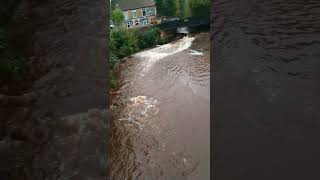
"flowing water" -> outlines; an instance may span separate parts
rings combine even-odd
[[[210,80],[209,52],[202,52],[191,48],[198,36],[192,37],[187,36],[177,41],[138,53],[129,58],[120,66],[122,85],[116,107],[112,107],[115,117],[113,124],[112,145],[112,161],[111,175],[113,180],[129,180],[133,179],[150,180],[204,180],[209,179],[210,146],[210,102],[209,98]]]

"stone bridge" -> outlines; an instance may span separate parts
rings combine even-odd
[[[205,27],[209,27],[209,17],[190,17],[192,18],[187,18],[178,20],[165,22],[155,26],[161,30],[162,31],[172,31],[176,30],[180,28],[190,28]]]

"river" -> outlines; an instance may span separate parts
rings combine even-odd
[[[112,179],[119,180],[131,179],[160,180],[204,180],[209,179],[210,173],[210,72],[209,33],[201,33],[193,36],[186,36],[174,42],[140,52],[126,59],[119,65],[121,85],[118,96],[114,98],[111,108],[115,117],[112,124],[112,164],[111,173]]]

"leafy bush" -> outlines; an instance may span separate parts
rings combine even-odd
[[[113,53],[115,52],[111,52],[110,57],[110,64],[111,70],[117,62],[119,62],[120,59]]]
[[[152,28],[140,33],[137,34],[138,38],[138,45],[140,49],[143,49],[152,47],[159,43],[160,39],[160,30],[156,28]]]
[[[161,37],[159,40],[158,44],[161,45],[168,43],[168,39],[166,38]]]
[[[110,80],[110,84],[112,89],[116,87],[117,85],[117,81],[113,75],[112,70],[110,70],[110,74],[109,78]]]
[[[191,14],[194,16],[206,16],[206,17],[210,16],[210,1],[208,0],[189,0],[189,4],[191,9]]]
[[[142,31],[139,29],[135,29],[131,31],[129,31],[126,29],[112,30],[111,33],[110,49],[112,55],[117,57],[121,59],[134,53],[141,49],[149,48],[154,46],[157,44],[166,42],[165,41],[165,40],[160,38],[160,30],[156,28],[153,28],[149,29],[145,30],[147,31]]]
[[[111,30],[110,37],[110,80],[111,88],[115,88],[117,85],[117,81],[113,75],[112,70],[115,64],[121,60],[119,59],[121,59],[130,55],[136,52],[141,49],[149,48],[154,46],[157,44],[162,44],[166,43],[166,39],[164,39],[160,38],[160,30],[155,28],[148,29],[145,31],[141,31],[141,29],[135,29],[128,31],[130,30],[118,28],[117,29]]]
[[[137,40],[132,33],[125,29],[121,29],[117,30],[112,30],[111,33],[110,49],[112,53],[120,59],[130,55],[138,50],[137,45]]]
[[[119,25],[120,27],[125,17],[124,16],[123,12],[118,8],[114,9],[112,12],[112,16],[111,18],[114,24],[119,27]]]

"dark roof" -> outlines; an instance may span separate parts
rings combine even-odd
[[[146,7],[155,6],[155,4],[154,0],[117,0],[116,4],[118,4],[120,9],[124,11],[125,10],[136,9]]]

